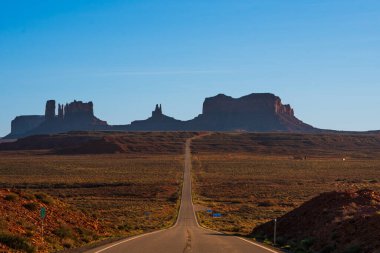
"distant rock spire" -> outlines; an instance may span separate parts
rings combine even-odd
[[[45,113],[45,119],[47,120],[51,120],[55,118],[55,114],[56,102],[55,100],[49,100],[46,102]]]
[[[152,113],[152,117],[159,117],[163,115],[162,112],[162,108],[161,104],[156,104],[155,109]]]
[[[64,111],[63,104],[61,105],[62,104],[58,104],[58,117],[59,119],[63,119],[64,117]]]

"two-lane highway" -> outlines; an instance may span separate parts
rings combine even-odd
[[[184,178],[180,209],[176,224],[172,227],[168,229],[133,237],[128,239],[94,249],[87,252],[96,253],[152,253],[186,253],[190,252],[199,253],[231,253],[235,252],[252,253],[276,253],[274,251],[239,237],[225,235],[220,233],[202,228],[198,225],[192,201],[191,188],[191,139],[186,140],[184,172]]]

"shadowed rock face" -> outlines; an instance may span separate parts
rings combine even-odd
[[[56,104],[55,100],[49,100],[46,102],[45,113],[45,119],[48,120],[53,120],[55,117],[55,110]]]
[[[280,98],[272,94],[266,93],[260,94],[251,94],[237,99],[221,94],[210,98],[206,98],[203,105],[203,113],[189,123],[195,130],[206,130],[229,131],[234,130],[257,131],[305,131],[307,132],[316,130],[314,128],[302,122],[295,117],[293,109],[288,105],[283,105]]]
[[[294,116],[294,112],[290,105],[284,105],[279,97],[269,93],[262,93],[260,94],[252,94],[238,98],[234,98],[221,94],[214,97],[206,98],[204,102],[202,114],[191,120],[185,121],[177,120],[163,114],[161,105],[156,105],[151,117],[145,120],[137,120],[128,125],[109,126],[106,122],[98,119],[94,115],[92,102],[85,103],[80,101],[75,101],[69,104],[64,105],[58,104],[58,115],[55,114],[55,100],[49,100],[46,105],[45,121],[39,122],[34,118],[30,118],[31,123],[23,128],[21,120],[17,125],[18,132],[13,131],[7,138],[17,138],[30,135],[56,133],[70,131],[111,130],[134,131],[244,131],[267,132],[279,131],[290,132],[312,132],[321,131],[306,124],[299,120]]]
[[[73,102],[65,105],[63,109],[63,119],[69,120],[71,119],[92,118],[94,117],[93,108],[93,104],[92,102],[84,103],[81,101],[75,101]]]
[[[222,94],[220,94],[214,97],[206,98],[203,105],[203,115],[226,115],[238,113],[239,114],[274,114],[280,111],[283,106],[279,98],[271,94],[253,94],[236,99],[229,96]]]
[[[140,120],[134,121],[129,125],[116,126],[112,128],[118,130],[137,131],[173,131],[184,130],[184,122],[165,115],[163,114],[162,110],[162,106],[157,104],[154,111],[152,111],[152,116],[145,120]]]
[[[39,134],[48,134],[79,130],[106,130],[108,126],[107,122],[100,120],[93,115],[93,103],[91,102],[85,103],[81,101],[75,101],[64,106],[62,105],[58,105],[58,117],[55,112],[56,108],[56,104],[55,100],[50,100],[46,102],[45,116],[40,115],[32,116],[20,116],[15,118],[12,122],[12,132],[5,138],[17,138]]]
[[[202,114],[192,120],[186,121],[180,121],[162,114],[162,106],[157,105],[150,118],[146,120],[134,121],[130,125],[118,126],[114,129],[123,130],[152,130],[169,131],[173,130],[200,131],[257,131],[261,132],[274,131],[314,132],[318,130],[298,120],[294,115],[294,112],[290,105],[283,105],[280,98],[272,94],[266,93],[261,94],[253,94],[236,99],[222,94],[210,98],[206,98],[204,102]]]
[[[152,111],[152,118],[159,118],[163,116],[161,103],[159,106],[157,103],[154,111]]]
[[[91,102],[85,103],[81,101],[74,101],[74,102],[67,104],[63,107],[63,112],[61,104],[59,107],[59,116],[52,119],[46,118],[44,122],[36,128],[31,131],[27,133],[27,135],[44,134],[57,133],[71,131],[78,131],[101,130],[106,130],[108,126],[106,122],[99,119],[94,116],[93,111],[93,103]]]
[[[40,125],[45,119],[45,117],[41,115],[31,115],[29,116],[19,116],[14,119],[11,123],[11,133],[15,135],[19,135],[27,132],[32,130]]]

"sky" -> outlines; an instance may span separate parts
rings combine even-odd
[[[43,114],[46,100],[51,99],[64,103],[76,100],[93,101],[96,116],[113,124],[126,124],[132,121],[149,117],[156,103],[162,103],[164,114],[183,120],[191,119],[201,113],[204,98],[223,93],[237,98],[252,93],[269,92],[281,97],[283,103],[291,104],[298,118],[316,127],[340,130],[367,130],[380,129],[380,0],[194,0],[190,1],[174,0],[109,0],[105,1],[95,0],[0,0],[0,137],[9,133],[11,120],[18,115]]]

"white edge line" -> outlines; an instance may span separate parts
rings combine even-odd
[[[113,244],[107,247],[94,252],[95,253],[97,253],[105,251],[116,246],[129,241],[140,238],[141,237],[153,234],[164,231],[165,230],[167,230],[165,229],[163,230],[161,230],[148,233],[139,235],[134,237],[130,238],[124,240]]]
[[[198,227],[202,229],[210,231],[216,233],[221,234],[225,234],[225,233],[214,230],[201,226],[198,221],[198,218],[195,212],[193,200],[192,195],[191,197],[191,201],[193,212],[194,217]],[[256,246],[264,249],[271,252],[275,253],[279,253],[281,251],[276,251],[274,250],[259,244],[254,242],[238,236],[234,236],[234,237],[239,239]],[[192,194],[192,174],[190,169],[190,181],[191,179],[190,186],[190,191]],[[191,165],[191,170],[192,168],[192,163]],[[189,160],[192,161],[192,159]],[[191,146],[191,141],[190,144]],[[190,154],[191,156],[191,151]]]
[[[275,253],[279,253],[281,251],[276,251],[271,249],[259,244],[254,242],[238,236],[235,236],[235,237],[244,241],[248,243],[252,244],[256,246],[264,249],[271,252]]]
[[[144,234],[143,234],[130,238],[124,240],[111,245],[107,247],[100,250],[93,252],[95,253],[99,253],[107,250],[121,244],[146,236],[165,231],[173,228],[177,226],[181,210],[182,205],[180,205],[179,211],[177,217],[176,223],[172,226],[169,228],[164,229]],[[197,226],[202,229],[214,232],[220,234],[225,234],[223,233],[218,231],[203,227],[199,224],[194,208],[194,205],[192,195],[192,175],[191,171],[192,167],[192,163],[191,165],[190,172],[190,185],[191,201],[193,212]],[[274,253],[279,253],[279,252],[266,247],[249,240],[242,238],[243,237],[234,236],[234,237],[261,248]],[[182,186],[181,193],[181,197],[182,197],[183,187],[184,183]],[[190,159],[191,157],[191,150],[190,152]],[[190,140],[190,144],[191,146],[191,142]],[[190,161],[191,163],[191,158]],[[186,159],[185,162],[186,164]],[[182,203],[182,198],[181,200]]]
[[[182,209],[182,195],[184,184],[183,182],[181,190],[181,201],[177,217],[176,221],[174,225],[168,228],[146,233],[129,238],[126,239],[113,244],[107,247],[94,252],[94,253],[98,253],[102,252],[119,245],[136,239],[146,236],[161,232],[168,230],[169,230],[178,226],[180,214]],[[190,174],[190,181],[191,179],[191,172]],[[195,215],[194,208],[193,211],[194,215]],[[190,185],[190,191],[191,189],[191,183]],[[185,175],[185,171],[184,169],[184,173]],[[197,221],[198,227],[199,225]],[[186,164],[186,159],[185,162]],[[192,197],[191,200],[192,202]],[[193,205],[192,206],[193,208]],[[195,217],[196,219],[196,216]]]
[[[179,211],[177,217],[176,223],[172,226],[168,228],[163,229],[139,235],[129,238],[126,239],[113,244],[107,247],[94,252],[94,253],[98,253],[102,252],[119,245],[136,239],[150,235],[154,234],[168,230],[175,228],[178,224],[178,219],[180,215],[181,210],[181,206],[180,205]]]

